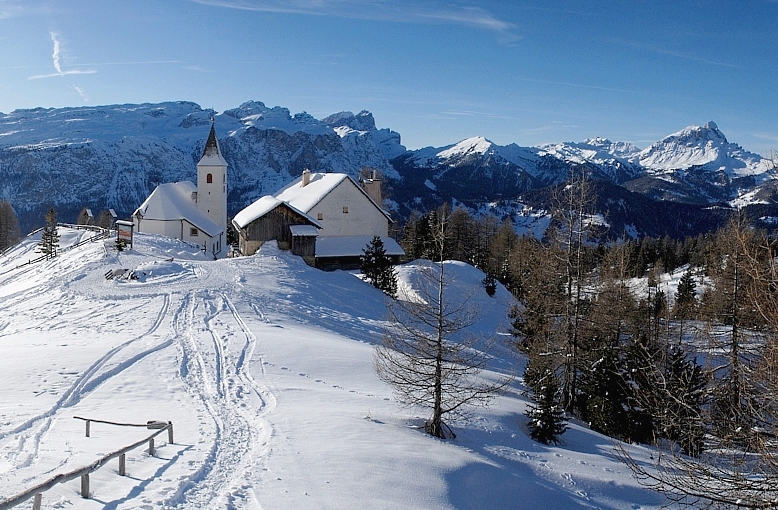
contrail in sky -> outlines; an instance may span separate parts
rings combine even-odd
[[[60,42],[57,38],[57,34],[53,32],[49,32],[53,43],[52,59],[54,68],[56,73],[41,75],[36,75],[28,77],[29,80],[39,79],[60,76],[79,74],[93,74],[97,72],[96,70],[76,70],[62,71],[60,63]]]

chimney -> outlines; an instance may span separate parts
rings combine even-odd
[[[305,169],[302,174],[301,187],[303,187],[307,186],[310,182],[310,176],[311,174],[309,169]]]
[[[383,207],[382,201],[381,186],[381,179],[378,174],[374,169],[370,178],[363,178],[361,182],[364,190],[376,203],[379,207]]]

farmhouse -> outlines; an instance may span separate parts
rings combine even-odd
[[[276,239],[280,248],[291,249],[293,253],[303,256],[309,264],[325,269],[358,267],[363,250],[374,236],[382,237],[388,255],[397,261],[404,253],[398,244],[388,236],[389,225],[392,221],[390,217],[380,206],[380,182],[368,178],[365,188],[344,173],[312,173],[306,170],[302,176],[280,190],[274,195],[261,198],[238,213],[232,221],[239,234],[241,255],[252,255],[266,241]]]
[[[197,186],[189,181],[160,184],[132,215],[135,231],[163,235],[200,245],[204,251],[211,253],[215,257],[221,253],[226,244],[227,202],[227,161],[222,157],[213,122],[203,155],[197,165]]]

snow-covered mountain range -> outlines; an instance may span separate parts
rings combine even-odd
[[[392,198],[386,204],[400,219],[414,209],[426,210],[447,201],[478,207],[482,203],[528,200],[522,194],[564,182],[573,166],[585,165],[594,178],[652,200],[703,205],[728,204],[740,207],[769,202],[775,194],[776,173],[771,162],[728,141],[713,122],[680,130],[642,150],[630,144],[595,137],[579,143],[557,143],[536,147],[500,146],[478,136],[448,146],[407,151],[397,131],[378,129],[370,112],[341,112],[319,120],[304,112],[292,115],[287,109],[250,101],[220,114],[190,102],[24,110],[0,115],[0,198],[10,201],[19,214],[25,231],[41,224],[47,208],[55,207],[63,220],[72,221],[83,206],[99,210],[112,207],[122,216],[128,216],[159,183],[194,179],[195,168],[213,118],[225,157],[229,163],[229,214],[233,214],[258,197],[280,188],[307,168],[316,171],[344,172],[356,177],[364,166],[380,170],[387,178]]]
[[[269,108],[259,102],[249,102],[220,114],[189,102],[52,109],[19,110],[0,116],[0,198],[10,200],[27,229],[41,224],[45,210],[55,206],[61,219],[72,221],[82,207],[113,208],[122,216],[127,216],[161,183],[195,179],[196,162],[201,155],[212,118],[216,125],[222,149],[229,164],[229,213],[233,214],[255,199],[286,184],[304,170],[345,172],[354,175],[365,165],[380,170],[389,177],[398,177],[388,160],[406,151],[400,144],[400,135],[387,129],[377,130],[371,113],[341,113],[320,121],[305,113],[291,115],[286,108]]]

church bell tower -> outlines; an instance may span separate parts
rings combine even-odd
[[[227,169],[228,165],[221,152],[216,134],[213,119],[211,129],[206,143],[203,155],[197,165],[197,207],[221,227],[226,230],[227,218]]]

